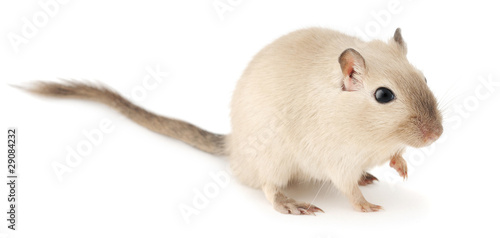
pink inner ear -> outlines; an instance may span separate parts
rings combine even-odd
[[[345,73],[345,75],[349,75],[347,76],[352,77],[353,72],[354,74],[353,63],[349,63],[348,67]]]
[[[355,62],[350,60],[345,67],[344,72],[344,83],[343,90],[346,91],[356,91],[362,88],[361,82],[353,78],[353,75],[355,72],[353,67]]]

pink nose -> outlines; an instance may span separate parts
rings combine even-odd
[[[430,128],[429,127],[425,128],[425,127],[421,129],[423,134],[424,140],[427,143],[431,143],[435,141],[440,137],[443,132],[443,130],[442,125],[438,125]]]
[[[440,136],[440,134],[434,133],[430,133],[425,136],[425,141],[428,142],[433,142],[437,140]]]

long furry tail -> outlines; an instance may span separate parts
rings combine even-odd
[[[225,142],[226,136],[212,133],[204,130],[186,122],[165,117],[155,114],[135,105],[117,93],[101,85],[96,85],[73,81],[64,81],[64,83],[46,82],[36,82],[30,86],[26,87],[18,87],[35,94],[63,98],[75,98],[96,101],[107,105],[117,110],[132,120],[150,130],[182,141],[194,147],[206,152],[216,155],[226,155]]]

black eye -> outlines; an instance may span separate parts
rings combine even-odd
[[[390,89],[383,87],[381,87],[376,90],[374,95],[377,102],[382,103],[387,103],[393,100],[395,97],[393,93]]]
[[[425,77],[424,79],[427,84],[427,79]]]

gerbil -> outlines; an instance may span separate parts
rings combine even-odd
[[[377,40],[367,42],[332,30],[320,28],[310,28],[293,32],[278,39],[261,50],[249,64],[238,83],[233,96],[231,108],[232,132],[228,135],[214,134],[182,121],[160,116],[140,108],[116,93],[102,86],[72,81],[60,83],[38,82],[26,89],[34,93],[51,96],[94,100],[113,107],[134,121],[153,131],[178,139],[199,149],[217,155],[228,155],[233,173],[243,182],[252,187],[261,189],[277,211],[288,214],[313,214],[321,209],[313,205],[288,198],[281,190],[290,183],[296,181],[329,181],[348,198],[356,210],[367,212],[378,211],[382,207],[366,202],[358,186],[372,183],[376,178],[365,171],[388,161],[406,179],[406,162],[401,156],[406,146],[419,147],[426,146],[437,140],[442,133],[442,118],[435,98],[429,89],[423,74],[409,63],[406,57],[407,48],[398,28],[388,43]]]

